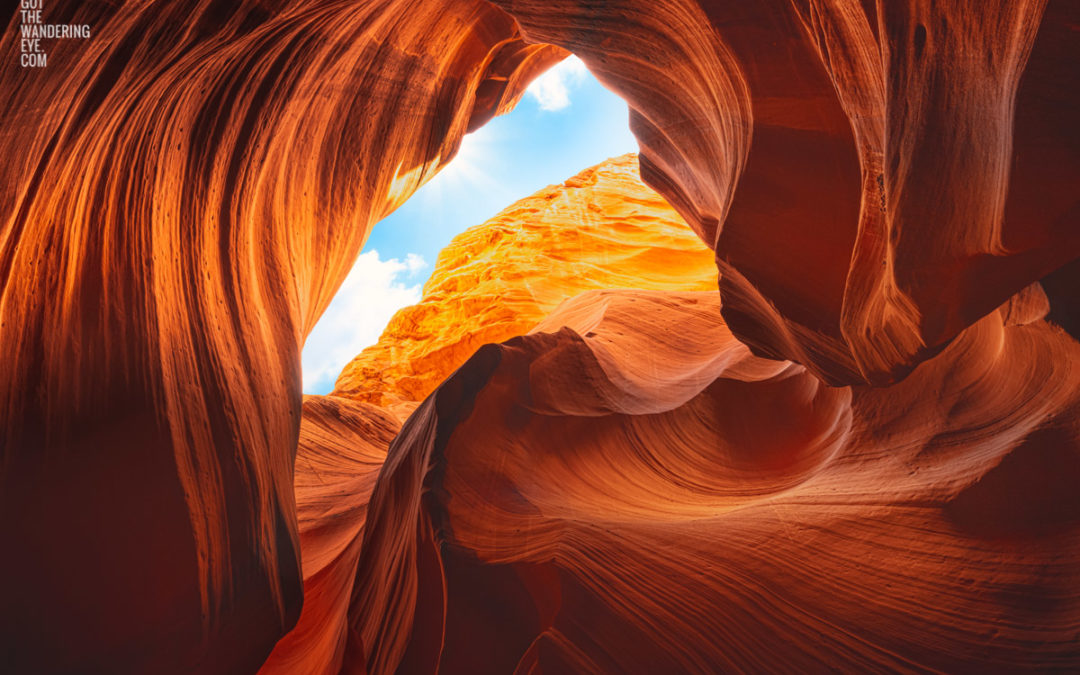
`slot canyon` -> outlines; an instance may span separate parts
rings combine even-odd
[[[90,26],[90,38],[49,40],[47,67],[20,67],[19,9],[5,9],[0,70],[0,577],[0,671],[7,673],[725,673],[1080,672],[1080,128],[1080,4],[1072,0],[331,0],[44,0],[49,23]],[[456,236],[441,252],[419,302],[398,312],[376,344],[355,355],[328,396],[302,394],[301,349],[377,225],[454,159],[464,136],[516,107],[530,82],[572,54],[625,103],[640,152],[612,158],[520,200]]]

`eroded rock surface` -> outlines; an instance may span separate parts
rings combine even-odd
[[[696,237],[679,215],[639,178],[637,158],[632,154],[612,159],[512,204],[490,220],[462,232],[441,253],[419,304],[400,310],[391,321],[376,346],[366,349],[344,369],[336,384],[335,394],[385,406],[402,404],[409,411],[480,347],[527,333],[563,301],[588,290],[618,288],[669,290],[717,290],[717,275],[712,252]]]
[[[316,674],[340,672],[347,630],[346,613],[363,536],[369,498],[391,442],[401,426],[393,414],[370,404],[331,396],[305,396],[294,478],[304,585],[304,605],[297,624],[277,645],[260,671],[261,675],[296,673]]]
[[[799,361],[833,384],[893,382],[1018,291],[1079,255],[1080,133],[1069,112],[1080,104],[1080,42],[1074,38],[1080,6],[1068,0],[982,3],[952,7],[929,1],[875,4],[858,0],[768,0],[750,3],[661,0],[644,7],[634,0],[590,4],[573,0],[495,0],[516,17],[527,39],[560,45],[580,55],[595,75],[630,101],[632,129],[640,142],[642,174],[717,252],[725,316],[735,335],[762,354]]]
[[[318,662],[353,672],[508,669],[817,669],[830,662],[862,669],[1078,669],[1076,477],[1076,340],[1068,306],[1078,250],[1080,5],[1069,0],[879,3],[851,0],[730,1],[430,0],[98,3],[48,2],[48,21],[90,24],[93,39],[55,41],[46,70],[18,68],[16,14],[10,15],[0,48],[0,355],[0,534],[5,605],[0,628],[5,667],[18,672],[253,672],[301,615],[301,537],[320,528],[318,515],[298,522],[293,465],[301,432],[300,347],[375,224],[451,157],[463,133],[511,106],[531,77],[572,50],[629,103],[644,176],[716,253],[721,296],[652,291],[594,293],[560,310],[529,336],[481,349],[423,403],[391,445],[356,549],[362,498],[345,500],[349,533],[327,537],[325,589],[345,593],[344,568],[357,556],[344,647],[336,622]],[[307,657],[297,641],[280,643],[280,664]],[[341,607],[337,596],[314,601],[310,616]],[[481,664],[476,643],[495,651]]]
[[[301,344],[352,265],[371,227],[452,157],[464,133],[512,106],[530,78],[567,54],[557,47],[524,44],[512,18],[482,0],[365,3],[176,1],[149,3],[48,2],[45,21],[91,25],[92,39],[50,42],[48,69],[18,67],[19,13],[13,13],[0,41],[0,186],[0,539],[19,554],[0,558],[5,600],[0,625],[4,667],[15,672],[249,672],[256,669],[301,613],[301,577],[292,475],[301,418]]]
[[[631,291],[590,292],[563,306],[528,336],[484,347],[423,403],[395,441],[375,491],[350,614],[352,656],[371,672],[505,673],[510,672],[681,672],[1069,670],[1080,664],[1076,628],[1080,605],[1080,504],[1072,487],[1080,478],[1078,342],[1044,320],[1006,324],[1004,312],[991,314],[892,388],[829,387],[801,366],[754,357],[724,327],[716,294]]]
[[[661,289],[703,289],[696,295],[715,299],[717,285],[712,253],[665,202],[639,180],[635,155],[616,157],[511,205],[495,217],[462,233],[442,252],[420,304],[402,309],[376,345],[362,353],[341,375],[334,395],[305,397],[294,481],[298,514],[305,601],[298,625],[280,641],[260,673],[335,673],[341,670],[346,649],[347,612],[365,529],[368,500],[390,444],[403,421],[427,394],[482,346],[527,333],[557,307],[582,292],[607,286]],[[603,312],[605,300],[587,304],[588,312]],[[577,316],[580,302],[565,310]],[[654,354],[660,364],[672,355]],[[671,386],[688,386],[677,376]],[[711,379],[713,368],[698,378]]]

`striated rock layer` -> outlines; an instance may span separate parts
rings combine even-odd
[[[524,44],[511,17],[482,0],[397,0],[364,3],[171,1],[150,3],[107,3],[57,0],[42,15],[52,23],[89,24],[93,38],[50,42],[48,69],[19,68],[17,12],[0,40],[0,157],[0,424],[0,539],[20,553],[0,559],[5,601],[0,624],[0,655],[13,672],[250,672],[258,667],[301,612],[301,577],[292,475],[301,418],[300,348],[307,334],[350,269],[372,224],[403,201],[455,153],[463,133],[512,106],[531,77],[567,54],[557,47]]]
[[[297,626],[279,642],[260,673],[333,673],[341,670],[346,648],[347,611],[363,535],[367,502],[390,443],[399,429],[398,417],[408,416],[427,393],[466,361],[479,346],[527,333],[556,307],[579,292],[601,285],[717,291],[711,252],[666,203],[639,181],[635,155],[616,157],[512,205],[492,219],[459,235],[442,253],[420,304],[400,310],[379,341],[346,368],[332,397],[305,397],[294,481],[298,512],[305,604]]]
[[[589,331],[542,333],[482,350],[426,400],[396,438],[373,493],[352,593],[343,668],[353,671],[509,669],[809,668],[829,661],[871,668],[1078,668],[1076,584],[1076,480],[1075,341],[1039,316],[1076,328],[1067,308],[1079,250],[1080,134],[1077,127],[1080,5],[1070,0],[874,3],[858,0],[719,1],[432,0],[97,3],[47,2],[47,21],[91,25],[92,39],[55,41],[45,70],[18,67],[16,12],[0,38],[0,385],[0,539],[15,553],[1,557],[0,656],[13,672],[242,672],[255,670],[300,616],[302,577],[293,475],[301,421],[299,347],[359,252],[369,229],[452,156],[463,133],[513,105],[529,78],[571,50],[630,103],[644,176],[716,253],[724,324],[715,299],[641,292],[589,296],[564,322]]]
[[[466,230],[442,250],[419,304],[398,311],[377,343],[348,364],[337,381],[335,395],[386,405],[421,401],[483,344],[496,343],[528,332],[564,300],[590,289],[631,288],[662,290],[717,290],[717,276],[712,254],[671,207],[639,180],[637,157],[631,154],[611,159],[511,205],[489,221]]]
[[[643,178],[671,202],[717,254],[726,319],[737,336],[761,354],[796,360],[833,384],[894,381],[1019,290],[1080,255],[1080,132],[1070,112],[1080,106],[1079,4],[1067,0],[982,2],[960,6],[924,0],[900,4],[857,0],[768,0],[748,2],[531,0],[493,0],[516,17],[527,40],[560,45],[578,54],[599,78],[630,101],[632,129],[640,142]]]
[[[716,294],[597,290],[564,305],[527,336],[484,347],[422,403],[394,441],[375,489],[353,594],[347,672],[531,673],[782,672],[1073,671],[1080,663],[1080,502],[1075,489],[1080,472],[1080,343],[1039,318],[1046,304],[1021,299],[985,318],[901,383],[888,388],[826,386],[801,365],[756,358],[725,329]]]
[[[311,675],[340,672],[347,628],[346,613],[364,530],[368,501],[389,446],[400,426],[396,418],[386,411],[366,403],[334,397],[305,396],[294,478],[304,587],[304,605],[296,626],[278,643],[260,671],[261,675],[300,673]]]

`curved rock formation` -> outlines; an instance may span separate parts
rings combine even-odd
[[[278,673],[303,673],[311,675],[340,672],[347,630],[346,613],[364,530],[368,501],[389,446],[400,426],[394,416],[370,404],[333,397],[305,397],[295,469],[295,487],[304,588],[304,605],[297,624],[277,645],[259,672],[263,675]]]
[[[589,293],[564,306],[529,336],[483,348],[422,404],[391,446],[388,464],[375,490],[353,598],[351,662],[370,673],[665,672],[967,671],[1071,669],[1080,664],[1077,619],[1080,614],[1080,505],[1074,487],[1080,476],[1080,370],[1080,345],[1033,311],[991,314],[893,388],[828,388],[799,365],[754,358],[722,325],[716,295],[615,291]]]
[[[717,290],[716,271],[712,254],[671,207],[639,180],[637,157],[631,154],[611,159],[515,203],[486,222],[464,231],[442,250],[419,304],[398,311],[379,340],[345,367],[336,385],[334,394],[385,406],[403,402],[408,412],[483,345],[527,333],[564,300],[591,289],[630,288],[665,290]]]
[[[304,608],[296,627],[279,642],[260,673],[336,673],[341,669],[346,645],[346,615],[363,534],[368,499],[388,448],[398,429],[397,417],[406,417],[426,395],[486,342],[499,342],[528,332],[553,309],[578,292],[595,287],[637,286],[656,289],[699,288],[712,292],[698,294],[715,302],[716,282],[712,254],[669,206],[639,180],[635,155],[614,158],[515,203],[490,220],[461,234],[442,252],[421,303],[401,310],[375,346],[365,351],[344,370],[332,397],[305,397],[294,479],[304,580]],[[605,300],[587,306],[601,309]]]
[[[18,68],[18,12],[2,36],[0,170],[0,404],[0,539],[20,552],[0,560],[5,601],[0,638],[6,668],[19,672],[251,672],[299,616],[302,596],[292,472],[301,418],[300,346],[354,261],[370,228],[453,156],[463,133],[513,105],[531,77],[567,54],[556,47],[524,44],[511,17],[481,0],[399,1],[371,3],[243,2],[85,3],[71,0],[46,4],[46,21],[91,25],[92,39],[55,41],[45,70]]]
[[[299,348],[376,223],[452,157],[463,133],[513,105],[529,78],[571,50],[630,103],[644,176],[716,253],[725,325],[716,318],[716,298],[644,292],[589,296],[545,323],[591,329],[540,333],[482,350],[426,400],[396,438],[375,489],[359,555],[345,648],[337,626],[316,652],[352,672],[495,669],[810,668],[837,661],[856,669],[1078,668],[1075,340],[1039,316],[1076,330],[1065,304],[1079,251],[1080,133],[1077,129],[1080,4],[1066,0],[876,3],[854,0],[719,1],[434,0],[97,3],[47,2],[46,20],[91,25],[93,38],[51,44],[48,69],[18,68],[16,12],[0,40],[0,355],[0,537],[14,553],[0,557],[5,602],[0,637],[5,667],[18,672],[250,672],[300,616],[302,577],[292,465],[301,428]],[[327,593],[337,593],[353,548],[326,549]],[[296,644],[282,643],[282,665],[308,658]],[[358,532],[360,499],[342,504]],[[493,647],[481,664],[471,640]],[[311,617],[334,606],[320,597]]]
[[[1013,2],[998,0],[961,7],[921,0],[913,3],[807,0],[699,3],[691,1],[583,3],[577,0],[494,0],[517,18],[527,40],[561,45],[582,57],[596,76],[630,101],[632,129],[640,142],[643,178],[671,202],[717,253],[725,316],[738,337],[764,355],[797,360],[831,383],[892,382],[1021,289],[1079,255],[1080,134],[1069,112],[1080,106],[1080,42],[1074,38],[1080,6],[1068,0]]]

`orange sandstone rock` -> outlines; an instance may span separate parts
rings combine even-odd
[[[516,17],[527,40],[560,45],[579,55],[599,79],[627,98],[640,147],[643,178],[669,200],[717,253],[725,318],[737,337],[760,354],[799,361],[832,384],[894,382],[1017,292],[1080,255],[1080,131],[1069,111],[1080,108],[1079,4],[1070,0],[997,0],[955,6],[927,0],[871,3],[864,0],[658,1],[493,0]]]
[[[640,181],[636,155],[623,155],[585,170],[560,185],[550,186],[511,205],[490,220],[458,235],[441,253],[419,304],[398,311],[377,343],[348,364],[337,381],[334,394],[380,404],[419,402],[481,346],[528,332],[562,302],[586,290],[612,288],[696,291],[717,289],[714,256],[671,207]]]
[[[626,672],[958,672],[1074,670],[1080,665],[1076,628],[1080,609],[1080,423],[1080,370],[1080,343],[1028,310],[1034,301],[1025,298],[989,315],[900,383],[889,387],[829,387],[800,365],[755,357],[724,328],[716,294],[624,290],[589,292],[563,305],[529,335],[482,348],[420,405],[396,439],[374,493],[350,611],[351,630],[345,663],[370,673]]]
[[[699,291],[696,295],[716,301],[716,281],[712,253],[658,195],[639,181],[635,155],[616,157],[512,205],[492,219],[461,234],[442,252],[421,304],[401,310],[380,340],[345,369],[334,396],[305,397],[294,482],[298,515],[305,602],[297,626],[278,643],[260,673],[336,673],[342,668],[346,646],[347,611],[363,537],[368,499],[399,423],[429,391],[415,392],[417,382],[432,390],[481,346],[547,327],[551,310],[565,306],[572,315],[582,302],[568,299],[585,290],[607,286]],[[629,373],[629,377],[655,377],[655,387],[686,386],[680,378],[665,377],[666,364],[678,364],[677,353],[652,355],[659,363],[647,373]],[[711,369],[704,368],[698,382],[712,380]],[[728,338],[726,344],[737,352],[746,350]],[[704,302],[705,312],[715,314],[715,305]],[[602,312],[605,301],[587,305]]]
[[[297,624],[276,646],[260,670],[261,675],[302,673],[316,675],[341,672],[347,627],[346,613],[364,530],[368,501],[391,441],[400,427],[394,415],[369,404],[333,397],[305,396],[294,478],[304,585],[304,605]]]
[[[716,253],[724,322],[715,320],[718,300],[644,290],[586,296],[538,332],[480,350],[423,402],[393,442],[370,501],[341,656],[337,622],[318,652],[349,672],[515,670],[821,670],[839,662],[855,670],[1078,670],[1077,342],[1039,315],[1077,331],[1070,307],[1078,258],[1080,4],[1070,0],[868,2],[864,0],[605,0],[182,1],[115,3],[57,0],[47,6],[55,20],[91,25],[94,38],[52,44],[47,69],[21,69],[14,58],[0,59],[0,535],[1,654],[14,672],[253,672],[300,616],[301,566],[293,465],[301,432],[300,346],[377,222],[451,158],[463,134],[514,103],[529,77],[572,50],[629,102],[644,176]],[[0,53],[18,52],[13,17],[0,38]],[[282,646],[282,659],[307,658],[296,641]]]
[[[362,2],[173,0],[147,4],[58,0],[46,8],[46,20],[91,25],[93,38],[50,43],[48,69],[25,69],[18,66],[17,13],[0,41],[0,308],[0,539],[14,555],[0,556],[0,577],[5,581],[0,643],[5,669],[15,672],[250,672],[257,668],[301,614],[301,573],[293,468],[301,422],[300,346],[350,268],[371,228],[454,155],[464,133],[513,105],[531,77],[567,54],[558,47],[524,44],[511,17],[482,0]]]

